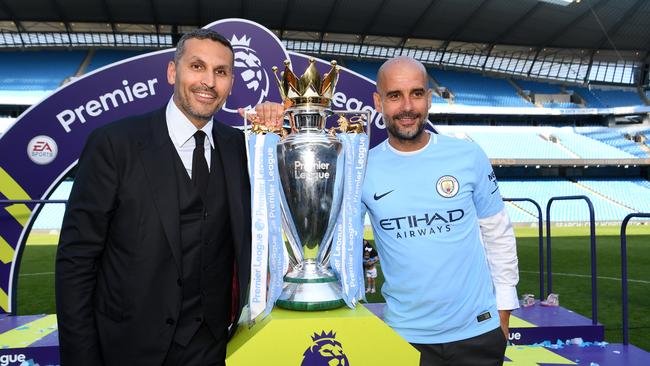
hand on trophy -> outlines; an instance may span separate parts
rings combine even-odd
[[[255,114],[248,114],[248,120],[252,123],[257,123],[268,127],[271,129],[277,128],[282,126],[284,117],[284,111],[285,109],[283,105],[275,102],[264,102],[255,106]],[[245,111],[242,107],[238,109],[239,114],[243,117],[245,113]]]

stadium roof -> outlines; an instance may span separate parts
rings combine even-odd
[[[240,17],[256,21],[275,31],[285,40],[294,37],[328,41],[363,42],[411,47],[416,46],[424,40],[435,40],[443,43],[460,42],[526,46],[537,48],[565,48],[595,50],[631,50],[643,53],[639,58],[645,58],[650,50],[650,1],[638,0],[584,0],[564,6],[536,0],[268,0],[264,1],[236,0],[0,0],[0,31],[5,32],[94,32],[144,32],[164,34],[182,32],[185,27],[199,27],[221,18]]]

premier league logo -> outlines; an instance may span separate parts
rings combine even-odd
[[[333,331],[326,333],[322,330],[321,334],[316,333],[311,337],[313,342],[305,351],[303,355],[303,360],[300,366],[350,366],[347,357],[343,351],[341,343],[335,339],[336,335]]]
[[[233,106],[229,109],[228,102],[223,106],[224,110],[233,113],[237,112],[237,108],[241,107],[246,109],[251,108],[267,99],[269,91],[269,77],[267,72],[264,68],[260,59],[256,53],[250,46],[251,39],[243,34],[239,39],[235,33],[230,41],[234,51],[234,82],[233,89],[238,92],[240,102],[248,103],[247,105]]]
[[[274,101],[279,102],[281,99],[277,88],[271,88],[271,70],[274,65],[282,65],[284,61],[290,58],[281,42],[275,34],[253,22],[242,19],[225,19],[213,23],[205,27],[219,33],[229,40],[233,48],[234,57],[233,84],[232,91],[225,104],[215,117],[219,121],[234,126],[243,126],[243,121],[238,112],[238,108],[250,109],[265,101]]]

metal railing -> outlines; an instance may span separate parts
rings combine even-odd
[[[596,252],[595,227],[595,218],[593,205],[590,199],[582,194],[577,196],[564,196],[552,197],[548,202],[546,208],[546,220],[547,261],[547,273],[548,293],[550,294],[552,291],[551,244],[551,219],[550,210],[551,206],[554,201],[569,200],[583,200],[587,202],[589,210],[590,236],[591,260],[591,274],[592,296],[592,324],[597,325],[597,311],[598,307],[597,300],[597,275]]]
[[[538,249],[539,271],[539,287],[540,285],[539,295],[540,299],[544,299],[544,260],[543,237],[543,223],[542,210],[540,205],[535,201],[531,199],[527,198],[503,198],[503,201],[512,202],[529,202],[533,204],[536,208],[538,212],[537,218],[538,220]]]
[[[626,216],[623,221],[621,227],[621,232],[620,236],[621,240],[621,276],[622,300],[623,344],[628,346],[629,340],[628,315],[628,294],[627,271],[627,253],[626,230],[629,220],[635,217],[650,218],[650,213],[631,213]]]

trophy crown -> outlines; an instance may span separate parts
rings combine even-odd
[[[328,107],[333,96],[338,76],[339,68],[336,61],[331,61],[331,69],[321,77],[315,65],[315,61],[313,58],[309,60],[309,65],[303,74],[299,77],[290,69],[290,61],[284,60],[285,67],[280,79],[277,74],[278,68],[274,66],[273,70],[282,98],[285,103],[288,99],[294,105],[316,104],[324,107]]]

